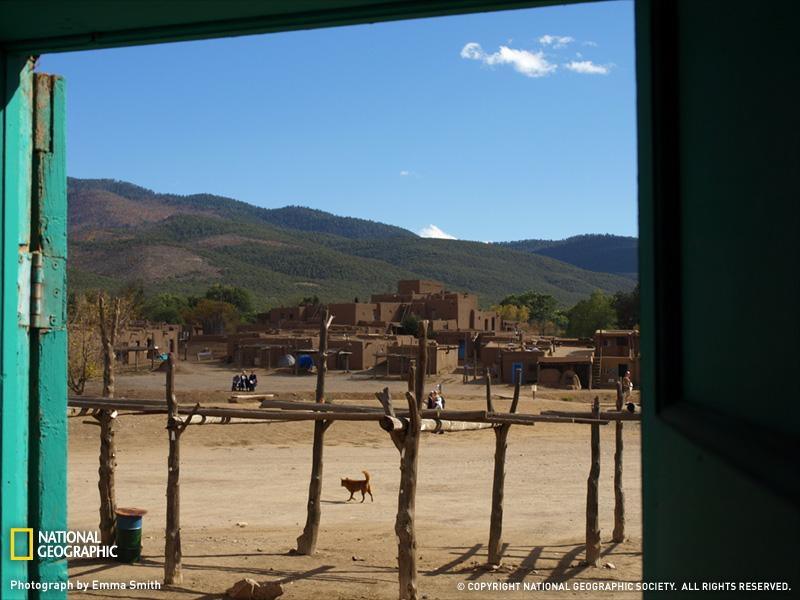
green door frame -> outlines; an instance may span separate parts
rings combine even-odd
[[[66,361],[66,197],[64,83],[62,78],[33,73],[33,60],[18,56],[0,56],[3,86],[2,103],[2,158],[0,165],[3,195],[2,228],[2,319],[0,325],[2,383],[0,389],[0,426],[3,432],[0,453],[0,496],[3,502],[0,517],[0,541],[3,550],[0,565],[0,598],[62,598],[65,593],[11,590],[11,581],[45,580],[51,582],[67,582],[66,560],[11,560],[10,551],[12,543],[22,557],[35,549],[27,546],[25,535],[10,536],[10,528],[32,528],[35,542],[38,530],[66,530],[67,409]]]
[[[10,580],[27,581],[28,562],[11,561],[7,550],[10,546],[10,528],[15,527],[28,527],[28,487],[29,351],[28,327],[21,322],[19,311],[25,311],[25,290],[20,288],[23,255],[19,250],[30,246],[30,213],[32,117],[30,78],[26,61],[0,56],[0,63],[3,77],[2,100],[2,158],[0,165],[3,195],[2,214],[2,317],[0,321],[0,367],[3,376],[0,381],[2,448],[0,452],[0,497],[3,503],[0,518],[0,543],[3,551],[0,566],[2,585],[0,597],[10,593]]]

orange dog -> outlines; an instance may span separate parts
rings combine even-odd
[[[361,472],[365,475],[365,480],[357,480],[346,478],[341,478],[341,486],[346,488],[350,492],[350,496],[347,501],[354,499],[354,495],[356,491],[360,491],[362,495],[362,504],[365,500],[366,494],[370,494],[371,501],[375,502],[371,491],[370,480],[370,474],[366,470]]]

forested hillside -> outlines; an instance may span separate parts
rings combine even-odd
[[[533,288],[552,295],[567,306],[599,289],[608,292],[631,289],[635,283],[628,278],[585,270],[552,258],[497,245],[466,241],[425,239],[394,226],[297,207],[265,209],[230,199],[209,195],[182,196],[159,194],[122,181],[69,179],[69,225],[70,233],[69,284],[72,292],[93,288],[115,289],[131,283],[142,287],[146,293],[164,292],[197,293],[216,282],[251,289],[260,308],[316,295],[324,301],[348,300],[394,289],[397,279],[422,277],[440,280],[452,289],[477,292],[483,304],[495,303],[504,296]]]
[[[586,234],[559,240],[542,240],[532,239],[497,243],[500,245],[512,249],[551,257],[591,271],[614,273],[638,279],[638,238],[603,234]]]

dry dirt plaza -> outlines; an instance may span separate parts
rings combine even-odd
[[[181,526],[184,583],[165,589],[124,589],[71,591],[70,598],[219,599],[230,585],[243,577],[284,583],[284,598],[388,599],[397,597],[395,522],[399,479],[399,456],[388,435],[375,423],[336,421],[325,436],[321,529],[315,556],[290,555],[305,522],[313,427],[312,422],[190,426],[181,438]],[[507,546],[502,567],[495,571],[485,571],[495,438],[489,430],[422,435],[416,508],[420,597],[429,599],[470,598],[639,598],[642,593],[580,591],[577,587],[601,581],[638,582],[642,577],[641,518],[640,423],[624,423],[624,480],[628,540],[612,544],[614,425],[601,427],[600,523],[604,551],[598,568],[582,567],[587,481],[590,464],[589,426],[573,424],[538,423],[533,427],[511,426],[507,453],[503,537]],[[161,582],[163,575],[167,439],[164,415],[122,416],[116,422],[116,503],[148,510],[144,518],[142,562],[131,565],[94,561],[71,561],[69,571],[72,583]],[[69,419],[69,529],[96,529],[98,524],[98,428],[84,423],[91,418],[77,416]],[[181,403],[228,406],[232,370],[218,365],[179,362],[176,393]],[[614,406],[614,391],[538,389],[534,401],[526,385],[519,410],[530,414],[550,409],[589,411],[594,396],[599,394],[602,408]],[[328,372],[326,394],[337,403],[377,404],[373,393],[387,385],[398,397],[406,388],[405,381],[374,380],[363,375]],[[276,398],[313,400],[315,377],[259,372],[259,393],[274,393]],[[481,381],[464,385],[459,373],[442,380],[448,409],[482,409],[485,405],[485,389]],[[164,373],[118,375],[117,397],[163,398]],[[360,478],[362,469],[371,473],[374,502],[345,502],[349,494],[339,484],[342,477]],[[497,410],[508,411],[512,386],[493,385]],[[568,590],[536,590],[537,585],[564,583]]]

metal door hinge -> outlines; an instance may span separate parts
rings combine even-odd
[[[31,253],[21,248],[18,256],[17,287],[18,304],[17,308],[18,314],[17,320],[20,327],[27,327],[30,325],[31,299],[31,277],[32,273],[31,264]]]
[[[31,328],[39,329],[47,329],[64,328],[66,321],[66,303],[62,291],[65,287],[65,263],[64,259],[48,256],[40,251],[33,251],[31,256],[30,317]]]

